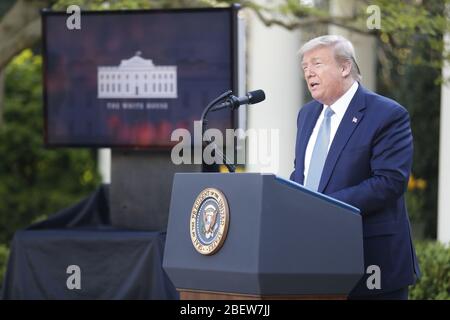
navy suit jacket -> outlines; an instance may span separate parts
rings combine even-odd
[[[333,140],[323,170],[318,191],[361,209],[363,227],[365,269],[371,265],[379,265],[381,273],[381,289],[368,290],[366,283],[369,274],[365,275],[354,289],[352,295],[364,295],[387,292],[402,288],[414,283],[420,273],[411,237],[410,225],[404,198],[412,163],[413,143],[408,111],[396,102],[372,92],[359,85],[358,89],[350,103]],[[297,136],[295,156],[295,169],[290,178],[300,184],[304,184],[304,161],[306,148],[313,129],[324,105],[314,100],[304,106],[299,112],[297,122]]]

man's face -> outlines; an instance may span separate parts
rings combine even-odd
[[[335,60],[332,47],[319,47],[303,54],[302,67],[309,91],[314,99],[326,105],[331,105],[345,93],[344,86],[345,74],[348,74],[343,66],[342,66]]]

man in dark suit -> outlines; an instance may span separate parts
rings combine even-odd
[[[344,37],[328,35],[309,40],[300,50],[304,75],[309,90],[314,100],[303,106],[298,114],[295,167],[291,179],[312,190],[325,194],[359,208],[361,212],[363,224],[365,270],[379,270],[380,285],[371,286],[367,280],[372,273],[367,273],[350,294],[350,299],[407,299],[409,285],[414,284],[420,273],[411,237],[410,225],[404,199],[412,163],[413,143],[408,112],[396,102],[366,89],[359,83],[361,77],[356,61],[352,44]]]

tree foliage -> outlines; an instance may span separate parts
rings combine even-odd
[[[381,68],[379,68],[378,91],[383,94],[391,97],[398,101],[408,109],[411,120],[411,124],[414,140],[414,153],[412,173],[413,177],[410,181],[410,186],[407,197],[408,201],[408,209],[414,225],[424,224],[424,230],[415,230],[424,236],[430,238],[435,238],[437,226],[437,203],[438,181],[440,112],[441,105],[440,98],[440,85],[436,82],[440,77],[440,71],[431,66],[415,64],[411,62],[414,56],[420,56],[424,59],[439,53],[425,48],[418,42],[411,50],[411,58],[401,63],[395,55],[386,52],[388,59],[393,66],[390,68],[388,77],[391,81],[386,81]],[[424,182],[421,187],[411,182],[419,179]]]
[[[10,63],[6,70],[6,79],[4,117],[4,122],[0,129],[0,196],[0,243],[7,243],[17,229],[25,227],[33,222],[72,204],[93,190],[99,184],[99,177],[96,170],[95,155],[91,151],[80,149],[64,149],[52,150],[43,148],[43,119],[41,73],[42,66],[41,57],[33,54],[30,50],[25,50]]]

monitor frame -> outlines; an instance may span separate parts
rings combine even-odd
[[[211,8],[188,8],[166,9],[149,9],[127,10],[86,10],[81,11],[81,15],[107,15],[111,14],[118,15],[148,14],[163,13],[216,12],[230,12],[230,45],[231,73],[229,88],[236,95],[241,95],[245,89],[245,79],[240,79],[246,73],[241,71],[245,66],[245,61],[239,61],[245,58],[245,54],[240,53],[240,49],[245,47],[243,32],[243,19],[239,18],[238,13],[241,8],[240,4],[234,4],[229,7]],[[163,145],[149,145],[145,146],[141,145],[125,144],[105,144],[94,143],[90,144],[66,143],[49,143],[48,120],[48,106],[47,85],[48,81],[47,40],[47,18],[51,16],[70,16],[64,11],[55,11],[47,9],[41,10],[42,27],[42,51],[43,63],[42,68],[43,94],[44,140],[44,147],[49,149],[58,148],[106,148],[122,150],[147,150],[164,151],[171,150],[174,144]],[[242,108],[231,111],[229,115],[232,126],[230,129],[236,129],[245,125],[246,112]],[[194,142],[191,146],[194,147]]]

